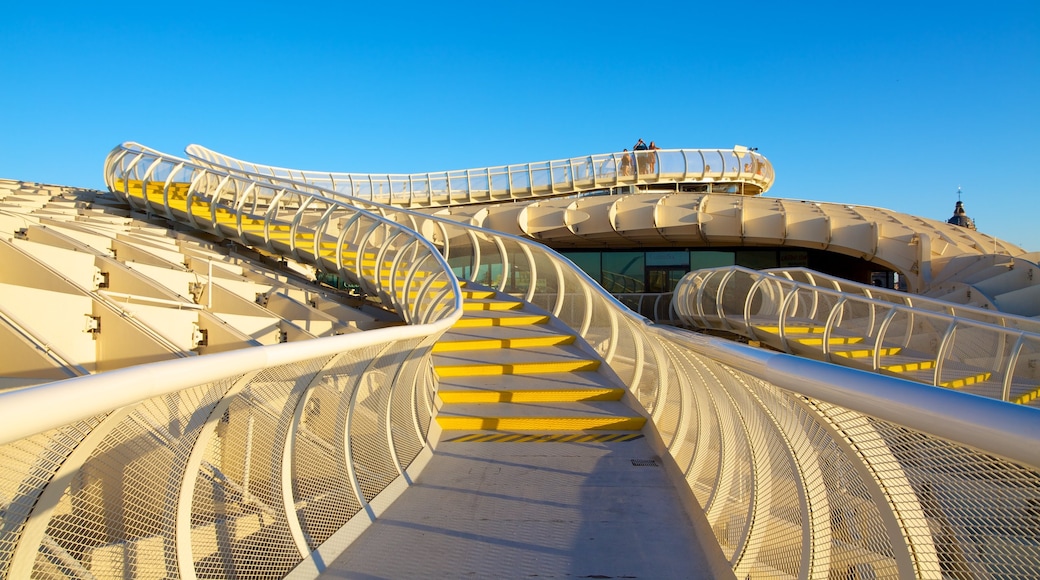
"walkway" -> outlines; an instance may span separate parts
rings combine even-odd
[[[715,578],[677,492],[644,437],[633,440],[607,443],[490,443],[440,442],[433,458],[417,480],[341,557],[331,564],[324,578]],[[452,439],[450,431],[442,439]]]
[[[547,578],[668,578],[713,577],[680,494],[684,489],[694,516],[705,523],[700,537],[717,546],[705,519],[685,485],[675,486],[664,465],[642,432],[646,420],[621,400],[625,386],[601,370],[597,354],[564,326],[529,303],[464,282],[464,316],[434,346],[434,367],[440,379],[433,458],[410,488],[330,567],[325,577],[368,578]],[[719,569],[725,575],[731,569],[719,556]]]

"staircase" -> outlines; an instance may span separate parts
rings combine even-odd
[[[874,338],[856,334],[846,329],[834,328],[829,335],[825,335],[825,327],[806,322],[802,324],[785,324],[782,340],[779,326],[766,324],[753,326],[755,336],[763,343],[798,355],[870,371],[874,371],[908,380],[967,392],[993,398],[1000,398],[1004,387],[1002,375],[955,360],[945,360],[938,383],[935,379],[937,362],[935,354],[909,346],[891,345],[874,346]],[[1010,386],[1010,401],[1019,404],[1040,405],[1040,385],[1015,379]],[[939,339],[917,336],[917,344]],[[900,336],[900,332],[893,332],[892,336]]]
[[[434,366],[439,378],[437,422],[450,441],[490,442],[619,441],[637,437],[646,419],[621,401],[625,390],[618,380],[602,369],[599,357],[573,334],[547,314],[535,311],[534,307],[510,296],[464,282],[464,315],[434,347]]]

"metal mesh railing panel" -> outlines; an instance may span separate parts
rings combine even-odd
[[[655,361],[654,367],[660,369],[656,372],[662,374],[663,397],[659,396],[653,408],[654,414],[654,423],[666,446],[671,447],[674,439],[681,434],[685,414],[691,410],[685,408],[683,391],[685,390],[681,384],[678,369],[673,365],[662,364]],[[664,356],[666,354],[659,349],[654,352],[655,358]]]
[[[731,559],[738,577],[801,577],[807,576],[900,578],[909,575],[937,578],[1000,577],[1025,578],[1040,568],[1036,516],[1040,511],[1040,472],[903,426],[895,425],[781,389],[697,353],[682,350],[686,339],[678,339],[674,346],[664,345],[669,363],[683,369],[697,393],[684,392],[676,405],[689,409],[699,423],[712,423],[707,429],[691,429],[680,437],[666,437],[672,454],[687,478],[726,556]],[[683,423],[666,423],[665,434],[679,433]]]
[[[876,427],[903,468],[923,511],[935,548],[941,573],[946,577],[970,577],[1035,578],[1040,565],[1040,473],[953,443],[935,439],[896,425],[877,422]]]
[[[666,345],[674,359],[683,361],[682,368],[687,372],[691,382],[691,390],[684,393],[684,404],[693,407],[697,413],[688,416],[693,422],[685,437],[673,441],[670,449],[698,501],[704,506],[708,503],[715,488],[720,471],[722,456],[722,443],[721,430],[716,427],[722,423],[722,413],[716,403],[713,385],[718,383],[689,351],[676,350],[670,345]]]
[[[365,500],[370,500],[399,474],[389,453],[389,437],[387,429],[388,409],[392,382],[397,369],[410,352],[403,345],[392,344],[371,359],[363,379],[359,384],[352,403],[349,425],[350,456]]]
[[[402,468],[407,468],[423,448],[424,442],[418,435],[417,429],[427,430],[429,426],[426,409],[421,410],[417,406],[418,400],[416,396],[436,387],[426,383],[427,375],[423,370],[432,366],[429,356],[429,351],[418,350],[425,353],[421,355],[414,353],[404,360],[395,383],[396,387],[390,392],[390,433],[395,453]],[[413,347],[418,347],[418,341],[414,341]],[[417,420],[427,422],[416,425]]]
[[[293,451],[293,495],[301,525],[313,549],[325,541],[362,508],[350,482],[350,472],[346,464],[345,433],[351,398],[368,364],[367,358],[373,349],[363,349],[362,352],[345,353],[320,374],[320,378],[309,392],[297,432],[297,439]]]
[[[732,391],[723,385],[733,377],[721,377],[719,373],[727,373],[723,369],[709,362],[706,367],[719,389],[719,400],[722,422],[718,427],[720,431],[720,454],[723,459],[716,479],[712,483],[713,487],[709,502],[704,506],[707,518],[725,555],[734,562],[739,560],[739,550],[746,542],[747,529],[751,516],[753,480],[757,467],[746,420],[732,400]]]
[[[204,461],[211,472],[197,479],[192,509],[193,516],[210,524],[205,526],[192,526],[192,541],[196,572],[201,577],[245,576],[273,578],[282,576],[303,558],[296,546],[286,514],[282,471],[290,468],[283,460],[288,435],[297,404],[314,377],[328,359],[324,358],[301,363],[269,368],[256,374],[228,409],[222,431],[210,442]]]
[[[45,539],[34,565],[34,574],[47,575],[57,569],[79,571],[80,567],[98,578],[131,577],[159,577],[177,573],[175,536],[176,518],[181,480],[188,457],[214,405],[224,393],[224,384],[210,384],[142,402],[123,416],[113,416],[99,427],[103,438],[71,478],[50,515]]]
[[[2,502],[3,526],[0,538],[0,577],[11,577],[12,559],[26,524],[43,493],[57,471],[83,440],[101,421],[102,416],[91,420],[46,432],[0,447],[0,459],[4,467],[0,472],[0,498]]]

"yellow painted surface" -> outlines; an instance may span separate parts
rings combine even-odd
[[[1013,402],[1016,404],[1026,404],[1031,402],[1040,398],[1040,387],[1039,387],[1014,399]]]
[[[934,361],[929,360],[927,361],[912,362],[886,366],[882,366],[881,369],[892,372],[908,372],[912,371],[933,369],[936,366]]]
[[[834,355],[849,358],[862,358],[873,357],[875,350],[873,349],[857,349],[853,350],[833,352]],[[879,349],[880,356],[890,356],[898,354],[902,349],[899,347],[886,348]]]
[[[826,340],[828,345],[840,345],[857,344],[863,341],[864,337],[832,337]],[[824,342],[824,338],[800,338],[793,341],[794,342],[809,346],[822,346]]]
[[[786,326],[784,330],[785,334],[823,334],[825,331],[825,327],[807,326]],[[756,326],[755,329],[772,334],[779,334],[780,330],[780,326]]]
[[[437,421],[443,430],[495,430],[540,431],[623,430],[641,430],[645,423],[645,418],[641,417],[456,417],[437,415]]]
[[[977,384],[989,380],[992,375],[990,372],[983,372],[974,375],[940,383],[941,386],[948,388],[957,389]]]
[[[541,390],[478,391],[438,391],[438,395],[445,404],[465,403],[497,403],[501,402],[518,403],[545,402],[613,401],[620,400],[625,392],[621,389],[602,388],[604,389],[575,389]]]
[[[466,340],[441,341],[434,345],[433,352],[436,353],[469,350],[487,350],[503,348],[521,348],[551,346],[573,344],[576,339],[574,335],[552,335],[550,336],[527,337],[495,339],[491,338]]]
[[[469,328],[499,326],[522,326],[534,324],[545,324],[550,318],[546,315],[524,315],[505,318],[462,318],[453,326],[456,328]]]
[[[521,308],[524,303],[517,301],[506,301],[478,302],[466,301],[464,304],[464,311],[493,311],[516,310]]]
[[[577,443],[618,442],[628,441],[644,437],[639,433],[586,433],[554,434],[504,433],[473,433],[449,439],[444,442],[476,442],[483,443],[504,442],[527,443],[531,442],[538,443],[560,443],[573,442]]]
[[[590,371],[598,369],[601,361],[595,360],[577,360],[575,361],[533,362],[525,363],[493,364],[455,365],[436,366],[435,371],[441,378],[467,376],[490,376],[520,374],[562,373],[580,371]]]

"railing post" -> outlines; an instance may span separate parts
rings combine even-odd
[[[1008,361],[1004,375],[1001,400],[1007,402],[1011,402],[1010,395],[1011,384],[1013,381],[1013,374],[1019,357],[1025,341],[1025,333],[1020,333],[1017,340],[1012,348]]]

